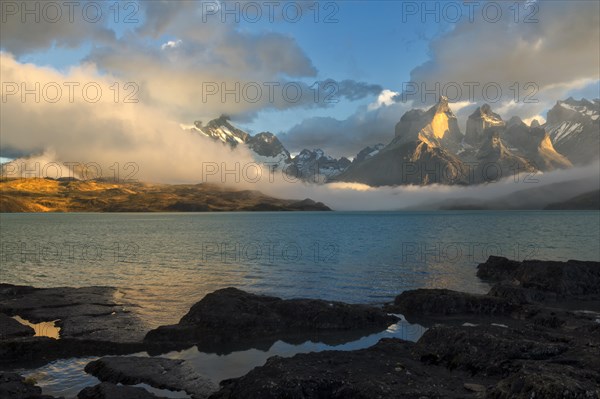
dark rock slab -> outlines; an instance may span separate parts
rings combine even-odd
[[[482,279],[499,282],[508,281],[525,289],[532,290],[536,293],[542,292],[548,294],[554,294],[556,299],[600,299],[600,262],[570,260],[566,262],[531,260],[526,260],[522,262],[513,261],[506,258],[491,256],[486,262],[479,265],[477,275]]]
[[[216,328],[252,330],[260,332],[303,329],[316,329],[320,330],[337,329],[350,329],[363,327],[374,324],[385,326],[397,320],[379,309],[362,305],[351,305],[339,302],[334,302],[312,299],[295,299],[285,300],[275,297],[252,294],[233,288],[226,288],[207,295],[204,299],[192,306],[190,310],[181,320],[180,324],[200,326],[208,328]]]
[[[527,289],[522,286],[517,282],[503,281],[492,286],[492,287],[488,293],[489,296],[505,299],[521,305],[544,302],[550,300],[554,300],[558,299],[555,293],[541,291],[536,289],[531,288]]]
[[[481,374],[489,376],[506,376],[520,368],[518,360],[541,360],[556,359],[562,354],[568,351],[571,343],[568,339],[533,330],[520,330],[490,325],[468,327],[446,326],[439,326],[429,329],[420,339],[417,344],[417,350],[423,361],[437,365],[442,365],[453,370],[464,370],[474,375]]]
[[[425,365],[411,354],[415,344],[397,339],[384,339],[371,348],[355,351],[329,351],[297,355],[291,358],[271,357],[264,366],[255,368],[246,375],[240,378],[223,381],[221,390],[213,395],[210,399],[262,398],[266,399],[285,398],[319,399],[323,398],[336,399],[415,398],[478,398],[480,393],[465,388],[465,382],[477,385],[487,385],[485,378],[473,378],[465,373],[457,372],[452,373],[444,367]]]
[[[132,387],[114,384],[106,382],[103,382],[92,387],[87,387],[78,393],[78,399],[155,399],[168,399],[166,398],[157,396],[140,387]]]
[[[0,370],[12,370],[16,368],[29,368],[40,367],[56,359],[75,357],[119,355],[134,353],[145,350],[146,346],[142,343],[115,343],[107,341],[100,341],[76,339],[69,338],[60,340],[44,337],[29,337],[25,338],[17,338],[4,340],[0,340]]]
[[[495,399],[528,399],[532,398],[557,399],[600,399],[600,382],[597,378],[598,373],[591,370],[576,368],[567,365],[545,364],[528,365],[521,370],[500,381],[497,385],[490,390],[486,398]]]
[[[551,331],[523,322],[522,328],[516,329],[500,325],[468,326],[437,326],[427,331],[416,344],[396,339],[384,339],[371,348],[348,352],[331,351],[298,355],[286,359],[271,357],[264,366],[256,368],[243,377],[222,382],[221,390],[213,395],[212,399],[228,399],[252,397],[271,398],[466,398],[599,398],[600,376],[600,340],[594,337],[582,336],[575,331],[571,333]]]
[[[16,286],[8,284],[0,284],[0,312],[12,316],[17,315],[33,323],[58,320],[56,325],[61,328],[60,338],[89,339],[116,342],[141,342],[146,332],[145,328],[132,310],[136,306],[117,300],[118,289],[108,287],[89,287],[77,288],[65,287],[42,289],[24,286]]]
[[[122,301],[122,294],[116,289],[109,287],[92,287],[76,288],[64,287],[43,289],[26,286],[19,286],[7,284],[0,284],[0,312],[9,316],[19,316],[33,323],[53,321],[60,331],[58,340],[45,337],[31,337],[7,336],[0,339],[0,369],[13,369],[17,367],[29,367],[40,366],[50,361],[60,358],[78,356],[101,356],[109,354],[124,354],[143,350],[142,340],[147,330],[135,313],[135,306]]]
[[[42,395],[42,391],[41,388],[30,383],[26,379],[20,375],[15,373],[5,372],[0,371],[0,398],[13,399],[57,399],[47,395]]]
[[[510,260],[508,258],[495,256],[489,256],[487,261],[477,266],[477,276],[483,280],[496,281],[496,282],[513,279],[522,263],[518,261]]]
[[[133,385],[143,383],[159,389],[182,390],[191,395],[193,399],[205,398],[218,389],[211,381],[200,375],[190,366],[182,360],[176,360],[164,358],[152,357],[105,357],[89,363],[85,368],[86,372],[93,375],[102,381],[117,384]]]
[[[385,307],[387,311],[405,315],[434,316],[469,315],[508,315],[516,310],[519,307],[513,301],[498,297],[472,294],[443,289],[418,289],[406,291],[396,297],[394,303]]]
[[[32,336],[36,333],[31,327],[24,325],[20,323],[16,320],[4,314],[0,313],[0,339],[4,340],[9,338],[24,337]]]
[[[295,299],[285,300],[275,297],[251,294],[234,288],[226,288],[207,295],[192,307],[177,325],[163,326],[149,332],[145,338],[145,342],[166,345],[176,343],[196,344],[200,341],[218,342],[225,340],[229,342],[249,341],[268,336],[276,336],[288,334],[312,334],[318,332],[346,331],[373,328],[381,330],[396,322],[398,318],[390,315],[381,309],[363,305],[356,305],[312,299]]]

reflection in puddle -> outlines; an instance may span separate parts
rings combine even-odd
[[[158,397],[162,397],[172,399],[189,399],[192,397],[184,391],[173,391],[165,389],[158,389],[143,383],[131,386],[135,387],[139,387],[144,389],[152,393]],[[117,385],[122,385],[121,383]]]
[[[375,344],[382,338],[398,338],[410,341],[417,341],[427,329],[419,324],[410,324],[400,315],[396,315],[402,319],[384,331],[368,335],[356,340],[337,345],[329,345],[319,342],[307,341],[301,344],[295,345],[281,341],[277,341],[266,350],[250,349],[239,351],[235,351],[225,355],[210,353],[199,352],[195,346],[182,351],[173,351],[160,356],[169,358],[185,360],[201,374],[211,379],[217,384],[224,379],[239,377],[244,375],[257,366],[262,366],[268,358],[273,356],[290,357],[300,353],[317,352],[327,350],[338,350],[347,351],[367,348]],[[21,371],[22,376],[33,377],[46,395],[61,396],[67,399],[76,398],[78,393],[85,387],[98,384],[99,380],[83,371],[86,364],[99,358],[74,358],[55,361],[43,367],[33,370]],[[138,384],[158,396],[170,398],[188,398],[189,396],[183,392],[154,389],[144,384]],[[130,356],[149,356],[144,351]]]
[[[17,370],[17,372],[25,377],[30,379],[42,388],[43,394],[68,399],[76,399],[79,392],[85,388],[99,384],[100,382],[97,378],[85,372],[84,369],[88,363],[98,359],[98,357],[88,357],[84,358],[77,358],[65,359],[54,361],[43,367],[33,370]],[[143,388],[159,397],[163,397],[173,399],[189,399],[190,397],[187,393],[155,388],[145,384],[142,383],[131,386]]]
[[[90,362],[99,358],[95,357],[87,357],[85,358],[76,358],[57,360],[37,369],[32,370],[16,371],[20,374],[31,379],[42,388],[43,394],[59,397],[63,397],[67,399],[76,398],[79,391],[88,386],[93,386],[101,382],[97,378],[90,375],[84,371],[84,367]]]
[[[414,342],[418,340],[427,329],[421,325],[408,323],[401,315],[395,315],[402,319],[398,322],[390,326],[387,330],[378,333],[365,336],[357,340],[338,345],[329,345],[319,342],[307,341],[298,345],[291,344],[281,341],[277,341],[266,351],[251,349],[233,352],[226,355],[221,355],[210,353],[199,352],[196,346],[180,351],[170,352],[161,356],[176,359],[183,359],[190,363],[199,373],[206,376],[217,383],[225,379],[243,376],[255,367],[263,365],[269,357],[275,356],[286,357],[291,357],[299,353],[318,352],[328,350],[336,350],[347,351],[363,349],[375,345],[381,338],[398,338]]]
[[[57,327],[55,324],[58,320],[37,323],[33,323],[18,316],[14,316],[13,318],[22,324],[30,327],[34,329],[36,337],[47,337],[55,339],[60,339],[60,327]]]

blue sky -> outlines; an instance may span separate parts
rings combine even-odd
[[[338,80],[349,79],[376,83],[385,88],[401,89],[403,82],[408,81],[411,69],[427,60],[429,39],[449,28],[447,24],[439,24],[431,19],[423,22],[418,18],[408,18],[407,23],[399,23],[402,18],[402,8],[400,2],[381,2],[350,1],[341,3],[334,17],[340,21],[336,23],[314,23],[309,17],[295,24],[281,23],[243,24],[244,28],[274,30],[294,37],[312,60],[319,71],[319,79],[333,78]],[[290,122],[298,114],[298,110],[290,110],[283,115],[277,112],[266,112],[253,123],[247,125],[250,129],[257,130],[269,128],[280,131],[290,127]],[[332,116],[345,119],[356,110],[357,105],[371,102],[375,99],[371,96],[357,102],[341,101],[335,108],[302,112],[301,118],[312,116]]]

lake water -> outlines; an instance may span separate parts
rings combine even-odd
[[[449,211],[445,212],[387,212],[148,214],[0,214],[1,261],[0,282],[42,287],[103,285],[118,287],[127,300],[140,305],[139,314],[150,327],[177,322],[195,302],[216,289],[231,286],[250,291],[286,297],[307,297],[358,303],[380,304],[391,300],[403,290],[419,288],[447,288],[478,293],[488,292],[489,286],[476,277],[476,266],[490,255],[500,255],[515,259],[600,260],[600,212],[594,211]],[[426,329],[403,320],[384,331],[336,347],[309,341],[296,346],[278,340],[268,350],[251,349],[220,355],[200,352],[195,348],[169,353],[167,357],[187,359],[200,372],[215,380],[241,376],[273,355],[291,356],[297,353],[329,349],[350,350],[371,346],[383,337],[398,337],[410,340],[417,340]],[[98,381],[82,370],[90,359],[64,359],[35,370],[22,370],[23,374],[33,376],[47,394],[74,398],[79,390]],[[162,396],[187,397],[180,393],[156,392]]]
[[[142,314],[152,326],[177,322],[194,302],[216,289],[231,286],[250,291],[287,297],[308,297],[359,303],[384,303],[406,289],[440,287],[473,292],[485,292],[490,288],[475,276],[477,264],[485,261],[489,255],[500,255],[519,260],[526,258],[600,260],[600,212],[594,211],[515,211],[489,212],[470,211],[466,212],[391,212],[272,213],[136,214],[0,214],[2,247],[0,281],[41,287],[105,285],[121,288],[130,300],[142,306]]]

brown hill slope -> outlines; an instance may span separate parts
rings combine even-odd
[[[137,183],[118,183],[92,180],[86,181],[66,181],[32,178],[30,179],[4,179],[0,181],[0,212],[170,212],[253,211],[318,211],[331,210],[326,205],[307,199],[302,201],[281,199],[270,197],[259,192],[250,190],[238,191],[210,184],[176,185]]]

